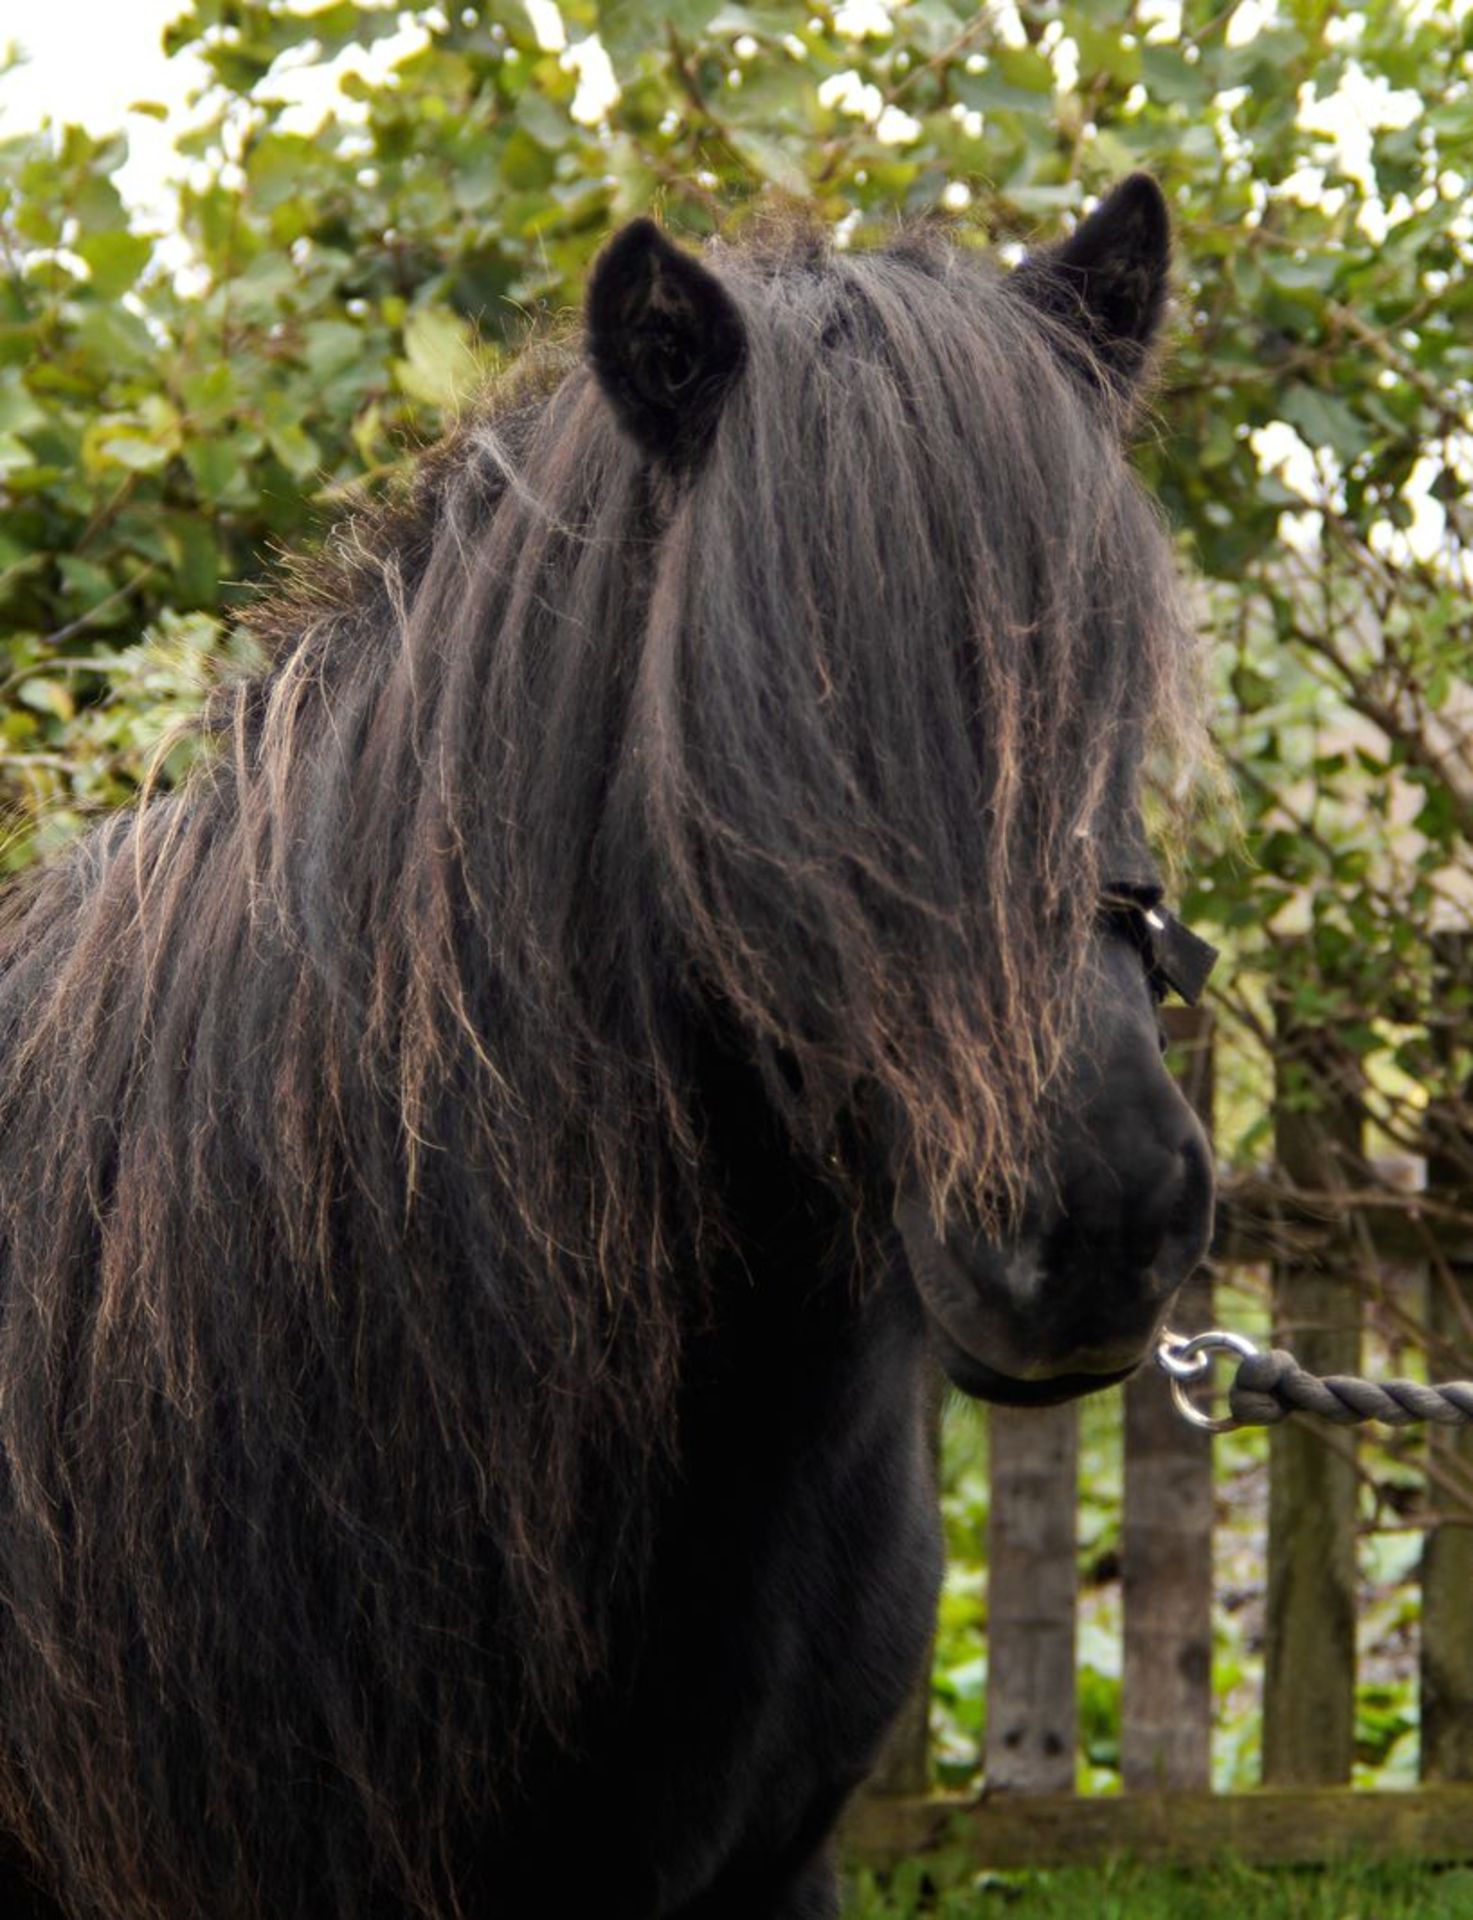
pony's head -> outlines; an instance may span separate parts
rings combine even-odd
[[[653,570],[631,673],[630,722],[607,825],[648,887],[635,910],[663,918],[677,977],[735,1017],[796,1140],[835,1167],[851,1156],[890,1203],[944,1363],[957,1385],[987,1398],[1041,1402],[1109,1383],[1135,1366],[1209,1238],[1213,1178],[1201,1129],[1163,1064],[1156,1009],[1171,968],[1156,965],[1161,886],[1144,848],[1138,790],[1147,753],[1193,745],[1192,658],[1166,541],[1121,452],[1166,300],[1170,229],[1159,189],[1139,175],[1124,182],[1066,243],[1009,273],[935,233],[852,256],[797,238],[694,260],[642,220],[616,236],[598,266],[588,300],[588,354],[598,385],[649,483]]]
[[[936,1350],[952,1382],[976,1397],[1015,1404],[1048,1405],[1123,1380],[1152,1347],[1176,1292],[1203,1256],[1211,1234],[1213,1183],[1210,1149],[1199,1122],[1164,1065],[1158,1006],[1173,990],[1194,1003],[1216,954],[1164,909],[1160,884],[1140,876],[1107,894],[1094,936],[1079,1039],[1042,1101],[1043,1149],[1001,1231],[962,1216],[936,1222],[919,1199],[901,1190],[894,1212],[912,1274],[925,1306]]]

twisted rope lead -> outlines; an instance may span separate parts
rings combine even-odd
[[[1375,1421],[1398,1427],[1425,1421],[1447,1426],[1473,1424],[1473,1381],[1456,1381],[1430,1386],[1400,1378],[1378,1384],[1362,1377],[1339,1375],[1319,1376],[1305,1370],[1288,1351],[1275,1349],[1243,1358],[1229,1390],[1229,1408],[1236,1425],[1273,1425],[1296,1413],[1308,1413],[1343,1426]]]
[[[1473,1425],[1473,1380],[1427,1385],[1399,1378],[1379,1384],[1357,1376],[1312,1374],[1285,1350],[1261,1351],[1246,1337],[1217,1329],[1187,1339],[1166,1330],[1157,1347],[1157,1364],[1168,1375],[1176,1408],[1190,1424],[1213,1433],[1247,1425],[1271,1426],[1296,1413],[1307,1413],[1343,1426],[1375,1421],[1394,1426],[1425,1422],[1448,1426]],[[1230,1416],[1215,1419],[1192,1401],[1188,1388],[1205,1380],[1214,1354],[1236,1354],[1239,1363],[1228,1393]]]

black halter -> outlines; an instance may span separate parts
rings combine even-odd
[[[1193,933],[1162,904],[1162,889],[1154,884],[1133,882],[1107,882],[1101,890],[1101,910],[1113,919],[1119,919],[1138,947],[1151,981],[1162,999],[1171,990],[1189,1005],[1197,1005],[1220,951]]]

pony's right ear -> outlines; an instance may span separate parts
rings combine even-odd
[[[1147,173],[1134,173],[1121,182],[1061,245],[1029,257],[1017,270],[1017,283],[1034,306],[1064,321],[1088,349],[1094,373],[1103,370],[1117,390],[1128,392],[1138,383],[1150,359],[1167,302],[1171,244],[1169,213],[1159,185]]]
[[[585,313],[588,356],[602,388],[623,426],[648,454],[671,465],[687,465],[706,448],[727,393],[746,359],[746,333],[736,306],[717,278],[695,259],[668,240],[651,220],[638,218],[611,240],[596,264],[588,290]]]

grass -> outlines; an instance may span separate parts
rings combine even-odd
[[[960,1857],[943,1855],[906,1863],[884,1882],[868,1872],[852,1876],[843,1920],[1473,1920],[1473,1868],[1439,1870],[1407,1866],[1258,1870],[1229,1860],[1212,1869],[1181,1870],[1135,1867],[1123,1862],[1096,1869],[977,1874]]]

